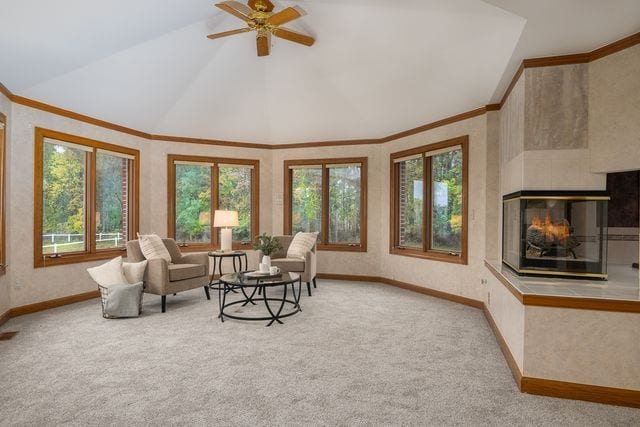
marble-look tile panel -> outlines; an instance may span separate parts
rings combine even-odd
[[[525,74],[523,73],[517,82],[499,113],[500,117],[499,132],[501,165],[504,165],[522,153],[524,149],[525,104]]]
[[[588,64],[574,64],[562,66],[530,68],[525,71],[525,109],[524,150],[538,150],[587,148],[588,144]]]

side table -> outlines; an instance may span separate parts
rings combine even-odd
[[[247,252],[240,250],[233,250],[235,251],[224,252],[212,251],[207,254],[213,261],[213,271],[210,277],[209,288],[215,290],[219,290],[220,282],[215,280],[216,270],[217,270],[221,278],[224,274],[222,271],[222,263],[224,258],[232,258],[234,272],[242,272],[248,270],[248,261]],[[230,289],[227,286],[227,291]],[[243,259],[244,261],[244,267],[243,264]],[[232,288],[231,290],[235,292]]]

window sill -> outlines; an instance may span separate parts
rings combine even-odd
[[[48,255],[43,257],[36,257],[34,260],[34,268],[45,268],[60,265],[64,265],[80,263],[84,263],[101,260],[114,258],[120,256],[126,257],[126,250],[114,249],[116,250],[103,250],[95,253],[87,254],[86,253],[80,254],[73,254],[61,255],[55,258],[50,258]]]
[[[316,248],[320,251],[346,252],[367,252],[367,247],[364,245],[355,245],[355,246],[343,244],[319,244]]]
[[[197,244],[188,244],[185,246],[178,243],[178,246],[181,252],[189,253],[190,252],[205,252],[218,250],[221,248],[218,246],[207,245]],[[246,251],[253,250],[253,246],[251,242],[243,243],[235,242],[231,245],[233,250],[241,250]]]
[[[392,247],[390,250],[390,254],[417,258],[435,261],[439,261],[444,262],[462,265],[468,265],[466,254],[462,254],[454,256],[446,253],[431,251],[426,252],[421,250]]]

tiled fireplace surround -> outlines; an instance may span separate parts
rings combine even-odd
[[[631,88],[637,96],[638,85],[629,85],[627,73],[640,70],[640,47],[636,47],[596,62],[525,69],[499,113],[500,168],[499,187],[500,196],[523,190],[606,190],[606,172],[640,169],[640,150],[629,142],[637,141],[639,129],[630,129],[621,119],[630,113],[618,113],[621,108],[635,110],[635,121],[640,115],[640,101],[626,98],[626,106],[615,105],[626,96],[622,93]],[[637,308],[640,301],[640,288],[637,270],[632,270],[629,264],[622,266],[609,265],[610,278],[608,282],[519,277],[501,264],[499,253],[494,259],[487,260],[486,266],[494,274],[489,280],[488,308],[507,348],[505,356],[512,361],[512,369],[523,390],[527,391],[529,378],[548,380],[547,385],[570,383],[611,395],[632,390],[638,407],[637,395],[640,390],[640,313]],[[608,79],[623,79],[607,85],[601,84]],[[624,73],[616,67],[627,67]]]

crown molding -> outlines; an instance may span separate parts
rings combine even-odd
[[[504,105],[515,85],[526,68],[534,68],[589,63],[603,58],[640,44],[640,32],[639,32],[589,52],[575,54],[554,56],[524,59],[511,81],[500,102],[500,108]]]
[[[152,141],[199,144],[242,148],[274,150],[304,148],[309,148],[382,144],[485,114],[492,111],[499,111],[505,103],[522,74],[526,68],[532,68],[587,63],[591,62],[640,44],[640,32],[639,32],[592,51],[585,53],[525,59],[520,65],[501,99],[500,103],[487,105],[476,109],[452,116],[411,129],[380,138],[348,140],[338,140],[284,144],[264,144],[252,142],[237,141],[162,135],[157,135],[127,127],[78,113],[14,94],[0,82],[0,93],[4,94],[11,102],[57,115]]]

